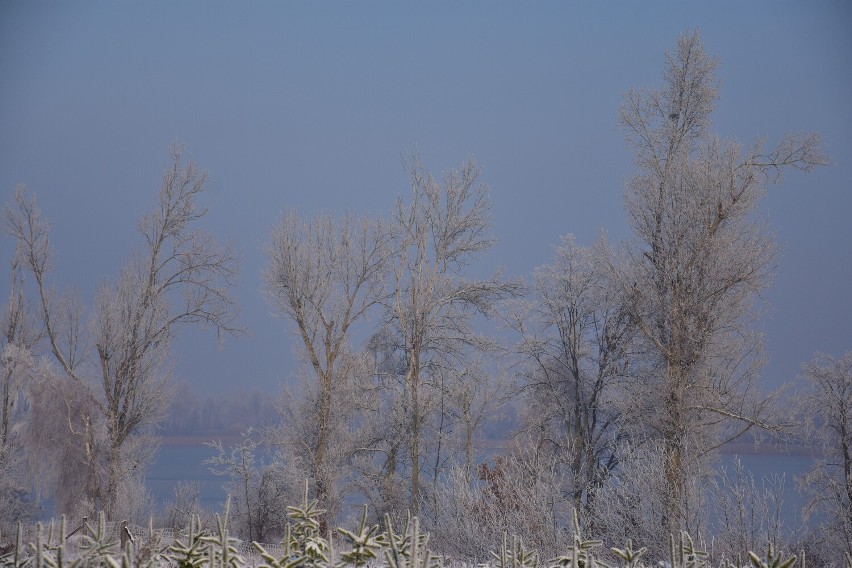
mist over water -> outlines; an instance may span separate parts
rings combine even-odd
[[[226,476],[215,475],[204,462],[217,454],[216,449],[199,442],[189,442],[169,443],[167,439],[159,448],[154,462],[150,465],[145,479],[146,485],[157,507],[161,508],[174,500],[174,492],[180,481],[191,481],[199,483],[200,507],[215,512],[221,511],[224,507],[227,496],[224,486],[228,481]],[[729,474],[733,474],[736,459],[740,459],[745,472],[752,475],[758,488],[773,475],[783,476],[783,490],[780,511],[784,526],[790,529],[798,528],[802,522],[802,512],[808,499],[797,491],[796,478],[805,474],[816,460],[812,456],[793,453],[765,453],[745,452],[721,452],[717,468],[727,468]],[[259,447],[259,460],[270,456]],[[489,457],[481,453],[480,459]],[[223,444],[227,450],[229,444]]]
[[[222,485],[227,481],[225,477],[214,474],[204,462],[217,455],[217,451],[212,447],[199,443],[185,444],[187,443],[171,444],[165,443],[160,446],[154,462],[149,466],[145,479],[146,487],[151,493],[157,506],[161,507],[174,500],[175,490],[181,481],[197,482],[199,486],[199,503],[202,508],[217,511],[223,509],[227,495]]]
[[[786,529],[794,529],[800,527],[803,521],[802,514],[808,500],[806,496],[798,492],[796,479],[806,474],[816,459],[810,455],[776,453],[766,453],[726,452],[720,454],[720,459],[716,469],[726,467],[729,475],[733,475],[736,459],[740,459],[745,473],[749,473],[753,476],[757,487],[770,487],[772,476],[782,476],[783,488],[780,507],[781,519]]]

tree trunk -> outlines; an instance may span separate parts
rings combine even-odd
[[[398,457],[396,443],[390,449],[385,466],[385,470],[381,489],[382,493],[383,507],[384,510],[380,511],[380,518],[384,518],[384,514],[388,514],[393,512],[391,505],[394,494],[394,474],[396,470]]]
[[[685,484],[686,476],[684,460],[684,444],[686,431],[683,413],[684,398],[683,391],[685,387],[686,372],[681,365],[669,363],[666,374],[668,378],[667,385],[666,409],[669,426],[668,430],[665,434],[665,468],[668,493],[665,514],[664,525],[671,534],[679,534],[681,527],[681,508],[685,494]]]
[[[322,507],[328,511],[328,495],[329,489],[326,483],[324,466],[327,452],[331,409],[331,382],[329,373],[320,374],[320,400],[318,418],[318,432],[317,441],[314,453],[314,480],[316,492],[316,497]],[[321,528],[325,531],[327,520],[327,512],[320,519]]]
[[[411,457],[412,463],[411,486],[410,507],[412,515],[416,516],[419,512],[419,502],[420,498],[419,485],[420,470],[419,453],[420,423],[419,392],[419,354],[415,353],[412,357],[411,367],[409,373],[411,400]]]
[[[9,403],[11,387],[12,370],[10,367],[5,374],[5,380],[3,386],[2,413],[2,424],[0,432],[0,448],[5,448],[7,443],[10,407]]]
[[[438,435],[435,459],[433,471],[432,482],[433,508],[437,514],[437,499],[436,486],[438,481],[441,459],[442,445],[444,434],[444,424],[446,415],[445,410],[445,398],[444,379],[442,375],[441,383],[440,398],[440,418],[438,430]]]
[[[242,468],[244,497],[248,524],[249,536],[249,541],[255,540],[253,512],[251,505],[250,480],[251,472],[246,465],[245,456],[241,454]]]
[[[419,444],[420,430],[418,402],[418,386],[413,384],[412,401],[413,410],[412,417],[412,434],[411,451],[412,467],[411,490],[411,501],[410,505],[412,514],[416,516],[419,511],[419,476],[420,472],[419,453]]]
[[[106,515],[109,520],[115,520],[115,516],[117,507],[117,493],[120,480],[121,467],[120,460],[120,444],[113,440],[110,445],[110,450],[108,456],[108,489],[105,510]]]
[[[465,469],[467,482],[470,483],[472,474],[472,453],[474,428],[472,419],[469,408],[465,408],[465,419],[466,434],[465,441]]]

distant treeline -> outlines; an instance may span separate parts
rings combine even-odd
[[[267,427],[281,423],[281,414],[277,407],[279,397],[283,396],[279,391],[274,396],[255,387],[211,394],[202,394],[198,387],[186,381],[177,381],[174,388],[174,394],[165,417],[156,430],[156,434],[164,437],[175,436],[238,436],[251,429],[262,433]],[[482,434],[485,439],[500,440],[519,430],[517,409],[510,407],[497,415],[483,428]]]
[[[275,407],[275,398],[255,387],[224,393],[202,394],[198,388],[188,382],[182,381],[176,384],[173,397],[165,418],[156,432],[163,436],[208,435],[228,436],[241,434],[249,429],[261,430],[266,426],[280,420]]]

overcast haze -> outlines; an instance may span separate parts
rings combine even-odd
[[[384,213],[409,189],[399,156],[416,148],[436,174],[475,156],[492,191],[494,249],[475,270],[488,272],[501,265],[511,276],[528,277],[536,266],[548,262],[559,236],[572,231],[582,244],[591,244],[603,228],[614,242],[629,237],[622,201],[623,185],[635,170],[616,116],[625,90],[660,84],[665,51],[674,49],[677,36],[699,28],[706,51],[719,58],[720,98],[714,130],[747,144],[762,135],[773,145],[788,130],[819,130],[833,165],[806,175],[791,172],[761,207],[783,249],[764,322],[770,359],[764,374],[771,385],[795,378],[801,363],[818,350],[838,355],[852,348],[852,45],[852,9],[847,2],[649,3],[388,3],[228,2],[56,3],[4,1],[0,6],[0,187],[4,203],[21,182],[34,194],[52,226],[58,286],[75,286],[89,302],[103,279],[113,278],[140,241],[135,222],[153,206],[169,144],[177,139],[209,177],[207,228],[222,240],[230,239],[244,258],[237,291],[248,336],[216,347],[214,334],[184,329],[175,350],[178,376],[217,391],[254,385],[267,391],[294,373],[292,337],[284,321],[274,318],[260,294],[265,259],[260,248],[283,210]],[[3,238],[1,270],[6,271],[14,243]]]

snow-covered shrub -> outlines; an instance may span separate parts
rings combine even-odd
[[[544,555],[554,556],[568,544],[571,535],[565,529],[569,526],[570,504],[562,492],[563,478],[560,461],[553,456],[539,451],[535,446],[518,449],[509,455],[496,458],[493,465],[483,464],[478,470],[476,478],[469,479],[463,468],[453,468],[436,486],[434,498],[427,511],[428,530],[434,535],[434,542],[437,549],[456,558],[482,561],[490,559],[490,551],[497,550],[503,541],[504,534],[517,535],[528,546]]]
[[[670,545],[668,533],[662,528],[666,526],[666,519],[671,507],[667,501],[669,483],[666,467],[666,450],[663,444],[648,441],[644,445],[633,447],[625,446],[620,452],[622,456],[620,465],[592,495],[593,508],[587,523],[596,536],[606,542],[623,542],[628,539],[647,547],[651,557],[660,558],[668,556]],[[708,478],[708,472],[702,470],[700,461],[688,461],[685,467],[697,469],[690,472],[688,484],[679,504],[680,518],[686,523],[685,530],[693,534],[704,534],[706,509],[704,501],[706,495],[703,484]]]

